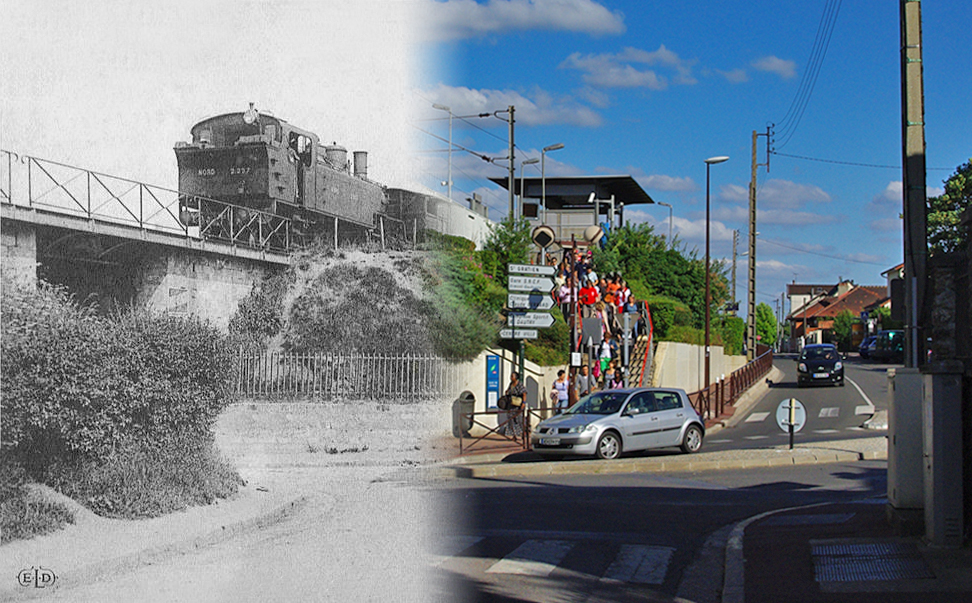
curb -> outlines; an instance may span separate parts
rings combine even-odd
[[[564,475],[590,474],[653,473],[738,469],[849,462],[868,460],[887,460],[887,451],[869,451],[861,452],[824,450],[803,448],[808,454],[792,455],[785,451],[774,457],[725,460],[688,460],[680,459],[671,461],[648,459],[623,460],[606,463],[602,461],[585,461],[493,464],[436,467],[430,470],[432,476],[443,479],[464,478],[468,479],[496,477]]]
[[[160,562],[172,557],[179,553],[227,541],[247,531],[263,528],[279,522],[298,511],[308,500],[308,496],[301,495],[266,512],[215,527],[191,537],[145,548],[116,557],[101,560],[70,570],[70,577],[56,582],[54,592],[79,586],[92,582],[106,575],[122,571],[130,571],[142,566]],[[47,594],[41,589],[25,589],[21,587],[16,589],[4,588],[0,590],[0,600],[18,599],[33,599]]]

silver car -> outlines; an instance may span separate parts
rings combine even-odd
[[[704,423],[691,405],[684,390],[671,388],[618,389],[596,392],[584,398],[564,413],[541,422],[531,434],[531,444],[534,451],[541,454],[558,455],[593,455],[603,459],[616,459],[622,452],[679,446],[684,453],[696,453],[702,446],[704,435]]]

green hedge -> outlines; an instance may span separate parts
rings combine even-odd
[[[37,290],[5,289],[3,294],[2,345],[3,436],[1,449],[4,457],[20,462],[35,476],[54,463],[96,461],[108,458],[122,443],[133,438],[154,441],[189,438],[208,441],[217,416],[228,401],[228,380],[232,372],[233,358],[220,332],[200,320],[148,315],[132,312],[106,318],[76,304],[63,290],[41,284]]]

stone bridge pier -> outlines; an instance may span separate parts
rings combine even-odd
[[[4,219],[0,231],[0,275],[3,287],[22,285],[34,286],[40,280],[65,286],[80,302],[95,301],[101,310],[133,306],[168,315],[194,316],[207,320],[225,331],[241,300],[265,277],[284,268],[287,262],[285,257],[275,256],[268,260],[257,251],[243,250],[196,241],[174,241],[175,244],[115,236]]]

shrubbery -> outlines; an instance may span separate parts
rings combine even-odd
[[[4,463],[24,468],[31,478],[64,485],[67,475],[100,470],[144,444],[170,456],[157,470],[172,473],[182,470],[183,465],[197,462],[184,456],[189,442],[194,451],[212,450],[212,429],[219,413],[228,402],[228,380],[232,375],[233,357],[222,335],[213,327],[199,320],[129,312],[106,318],[75,303],[63,290],[42,284],[36,289],[3,289],[2,344],[3,437],[0,448]],[[134,487],[148,487],[150,493],[159,493],[143,481]],[[198,494],[181,490],[191,500]],[[184,443],[177,447],[166,447],[174,442]]]

